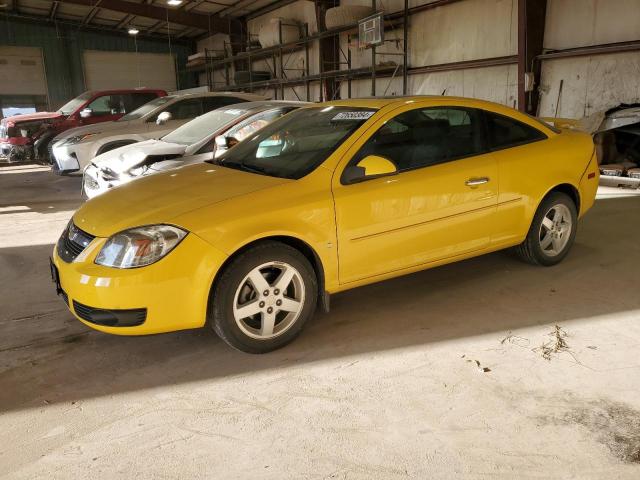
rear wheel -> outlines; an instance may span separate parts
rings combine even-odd
[[[317,299],[317,280],[313,268],[304,255],[290,246],[277,242],[264,242],[239,255],[227,266],[216,283],[209,307],[209,320],[214,330],[226,343],[239,350],[249,353],[264,353],[280,348],[293,340],[300,332],[315,310]]]
[[[551,266],[557,264],[565,258],[574,242],[577,229],[577,210],[574,201],[566,194],[559,192],[552,192],[541,204],[536,213],[525,241],[514,249],[522,260],[535,265]]]

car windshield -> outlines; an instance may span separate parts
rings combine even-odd
[[[125,115],[121,117],[118,121],[124,122],[139,119],[148,114],[152,112],[159,107],[167,103],[175,97],[171,96],[167,96],[163,97],[159,97],[147,103]]]
[[[92,97],[92,92],[86,92],[71,100],[61,107],[58,112],[66,116],[71,115],[75,111],[82,105]]]
[[[327,158],[342,142],[375,113],[374,109],[329,106],[321,108],[302,108],[282,117],[223,154],[217,161],[225,166],[282,178],[299,179],[311,172]]]
[[[191,145],[199,142],[242,115],[246,114],[246,110],[231,107],[229,108],[222,108],[209,112],[194,119],[185,124],[163,137],[162,140],[166,142],[187,145]]]

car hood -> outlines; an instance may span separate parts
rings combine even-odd
[[[80,229],[99,237],[106,237],[123,230],[137,226],[162,223],[174,223],[179,225],[178,216],[217,203],[292,181],[291,180],[239,171],[212,164],[204,163],[189,166],[153,175],[142,177],[134,181],[108,191],[86,202],[74,215],[74,222]]]
[[[5,118],[1,121],[5,124],[11,124],[16,125],[23,122],[29,122],[33,121],[42,120],[55,119],[64,117],[61,113],[57,112],[37,112],[32,114],[17,115]]]
[[[107,168],[116,173],[121,173],[142,164],[146,162],[149,157],[159,157],[159,159],[184,155],[187,146],[179,144],[165,142],[161,140],[147,140],[141,142],[121,147],[104,153],[96,157],[92,163],[100,168]]]
[[[93,134],[110,133],[114,135],[118,133],[136,133],[134,129],[136,124],[130,121],[112,121],[77,127],[67,130],[55,137],[54,141],[58,141],[80,135]]]

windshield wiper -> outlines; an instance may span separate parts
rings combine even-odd
[[[220,160],[218,164],[226,167],[239,169],[245,171],[271,176],[271,174],[267,170],[262,167],[255,165],[249,165],[243,162],[231,162]]]

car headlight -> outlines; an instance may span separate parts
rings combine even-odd
[[[91,133],[89,134],[80,135],[69,137],[63,144],[70,145],[76,144],[86,139],[96,135],[96,133]]]
[[[110,237],[96,258],[95,263],[103,266],[126,269],[140,267],[155,263],[173,250],[188,233],[184,230],[174,226],[161,224],[138,227],[122,231]]]

